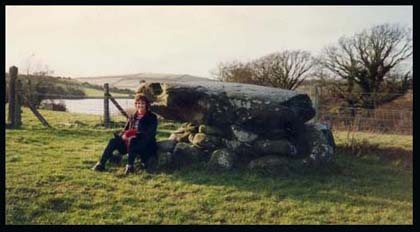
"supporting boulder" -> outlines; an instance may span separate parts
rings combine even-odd
[[[227,149],[218,149],[213,152],[207,166],[210,170],[230,170],[234,168],[235,162],[237,158],[235,153]]]
[[[270,156],[265,156],[254,160],[250,162],[249,167],[251,171],[266,175],[279,176],[285,176],[289,174],[288,164],[288,160],[286,158],[277,156],[275,155],[268,155]]]
[[[307,153],[308,151],[307,158],[303,159],[303,163],[307,166],[318,169],[327,169],[332,167],[335,162],[335,158],[334,154],[336,146],[334,140],[332,133],[329,127],[324,124],[316,123],[314,124],[306,124],[305,133],[303,136],[307,142],[308,146]]]
[[[225,147],[235,153],[237,157],[236,162],[235,160],[236,167],[246,167],[249,163],[251,161],[261,156],[261,154],[253,145],[248,143],[244,143],[234,140],[228,140],[224,139],[223,142]]]
[[[285,139],[281,140],[270,140],[264,139],[266,140],[261,140],[256,142],[255,145],[257,150],[262,154],[268,155],[271,154],[293,158],[297,156],[298,152],[297,149],[292,143]]]
[[[174,150],[176,143],[176,141],[172,140],[171,140],[167,139],[169,140],[162,140],[157,142],[157,147],[158,151],[165,152],[172,152]]]
[[[174,168],[177,169],[187,166],[189,166],[205,162],[209,159],[208,155],[199,149],[194,146],[187,143],[185,143],[181,142],[176,144],[172,157],[173,161],[172,162]]]
[[[157,154],[158,159],[157,160],[157,169],[162,170],[166,169],[170,169],[174,166],[173,163],[173,154],[172,152],[164,151],[158,151]]]

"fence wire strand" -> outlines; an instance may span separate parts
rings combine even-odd
[[[321,100],[318,108],[319,122],[328,124],[336,128],[346,128],[354,122],[359,121],[359,129],[366,127],[371,130],[384,131],[385,129],[391,132],[399,131],[405,133],[412,134],[413,111],[406,109],[386,109],[382,108],[376,109],[370,109],[359,107],[340,106],[336,105],[323,104]],[[41,108],[54,110],[54,105],[63,105],[68,112],[82,113],[98,115],[104,115],[104,96],[89,97],[71,94],[56,94],[35,92],[30,94],[33,97],[42,97],[47,98],[41,103]],[[133,96],[116,96],[115,98],[122,108],[129,111],[134,109]],[[120,116],[121,114],[115,105],[110,102],[110,112],[111,116]],[[356,113],[356,118],[351,115],[352,111]],[[303,111],[308,109],[306,107],[302,107]]]

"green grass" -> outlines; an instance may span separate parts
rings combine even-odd
[[[398,148],[406,150],[412,151],[413,143],[413,137],[405,135],[383,134],[379,134],[363,132],[355,132],[354,134],[343,131],[335,131],[334,136],[337,144],[344,144],[350,139],[348,138],[354,137],[358,141],[368,140],[370,144],[375,144],[384,149],[389,148]]]
[[[199,168],[186,169],[172,173],[149,174],[142,172],[126,177],[122,176],[123,166],[108,166],[108,171],[99,174],[90,170],[100,156],[107,141],[122,122],[122,118],[116,119],[115,128],[107,130],[100,125],[101,117],[48,111],[40,111],[55,129],[45,129],[25,107],[22,115],[23,128],[15,130],[6,129],[6,224],[413,224],[413,193],[412,170],[378,159],[376,155],[351,156],[342,148],[346,142],[346,133],[335,133],[338,146],[337,162],[342,171],[338,174],[326,175],[293,175],[288,178],[275,178],[259,176],[244,171],[209,173]],[[377,135],[373,140],[385,149],[390,144],[412,151],[412,137]],[[160,121],[158,139],[165,139],[176,126],[174,122]],[[363,134],[368,137],[373,135]]]

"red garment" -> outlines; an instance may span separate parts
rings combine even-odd
[[[131,128],[127,129],[129,130],[124,131],[123,135],[124,135],[126,139],[124,141],[126,145],[128,151],[129,148],[130,138],[134,138],[136,136],[137,132],[137,127],[140,120],[144,115],[145,114],[140,114],[137,110],[135,122],[133,125],[135,127]]]
[[[134,138],[136,136],[137,130],[136,128],[131,128],[127,130],[126,130],[123,135],[125,136],[125,137],[124,141],[128,152],[129,147],[130,139],[130,138]]]
[[[144,116],[145,112],[140,113],[138,110],[136,113],[137,120],[139,120]]]
[[[124,132],[124,134],[126,138],[132,137],[134,136],[135,138],[137,131],[137,129],[135,128],[131,128],[127,130]]]

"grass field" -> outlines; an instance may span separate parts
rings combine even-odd
[[[335,138],[338,145],[337,160],[341,173],[327,175],[293,175],[288,178],[275,178],[259,176],[244,171],[209,173],[199,168],[186,169],[172,173],[149,174],[142,172],[126,177],[122,176],[124,166],[108,166],[108,172],[98,173],[89,170],[99,158],[103,148],[112,134],[118,128],[108,129],[100,127],[100,117],[60,112],[40,111],[55,129],[44,129],[28,109],[24,108],[22,129],[6,131],[6,224],[413,224],[413,187],[412,168],[404,166],[395,159],[383,159],[381,153],[395,156],[397,150],[399,157],[412,153],[412,136],[360,134],[354,136],[360,140],[366,139],[361,151],[373,152],[351,155],[348,144],[348,135],[344,132],[335,132]],[[160,121],[158,139],[167,138],[171,130],[176,129],[176,123]],[[388,149],[394,153],[387,153]]]

